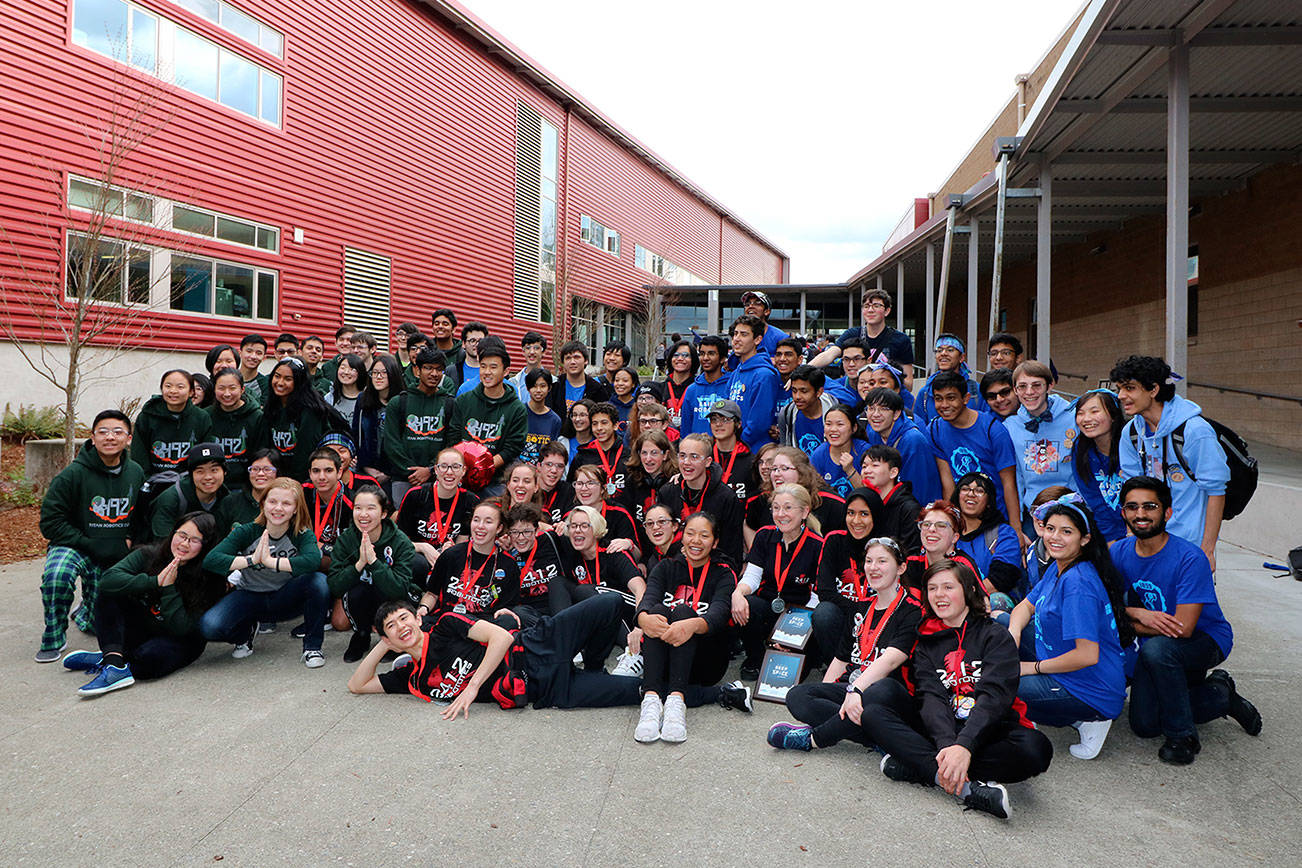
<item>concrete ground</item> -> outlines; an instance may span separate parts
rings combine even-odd
[[[211,645],[200,662],[170,678],[87,701],[76,696],[82,676],[31,661],[40,634],[39,560],[0,568],[0,864],[121,865],[433,864],[626,865],[687,864],[825,865],[873,862],[873,848],[914,864],[1077,865],[1298,864],[1302,723],[1285,708],[1297,696],[1296,650],[1302,637],[1302,584],[1261,571],[1261,556],[1226,544],[1218,555],[1221,600],[1236,630],[1236,648],[1226,666],[1265,716],[1265,732],[1253,739],[1228,719],[1202,727],[1203,753],[1191,767],[1171,768],[1156,760],[1157,741],[1139,741],[1120,722],[1097,761],[1070,758],[1071,731],[1048,730],[1057,755],[1045,776],[1010,787],[1015,815],[1009,823],[964,811],[951,796],[884,780],[876,756],[850,744],[811,754],[778,753],[763,742],[767,726],[786,716],[782,707],[760,702],[752,716],[712,708],[689,711],[689,740],[681,746],[633,742],[636,709],[507,712],[477,705],[468,721],[443,722],[435,708],[410,697],[354,697],[346,691],[345,637],[327,633],[325,668],[306,671],[286,630],[259,639],[254,657],[233,661],[228,646]],[[73,629],[69,648],[96,646]]]

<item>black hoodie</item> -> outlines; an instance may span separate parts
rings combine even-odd
[[[1017,696],[1020,667],[1018,649],[1007,628],[990,618],[970,613],[960,628],[949,627],[937,618],[927,618],[919,629],[912,660],[919,711],[927,734],[939,750],[957,743],[973,753],[1014,726],[1034,727],[1025,716],[1025,705]]]
[[[684,521],[692,514],[702,511],[712,514],[717,522],[718,551],[728,557],[733,564],[741,565],[743,557],[743,507],[732,487],[719,481],[714,475],[710,473],[703,491],[690,490],[685,481],[665,484],[659,490],[658,496],[659,502],[667,507],[674,516]]]
[[[921,509],[921,506],[912,493],[911,483],[907,481],[899,481],[894,487],[885,492],[880,492],[885,510],[880,534],[873,534],[889,536],[898,541],[907,556],[921,552],[920,533],[917,523]]]
[[[671,609],[678,605],[694,605],[697,614],[707,622],[709,635],[720,633],[728,627],[731,615],[731,596],[736,586],[736,575],[730,565],[720,557],[712,557],[707,567],[692,571],[682,553],[660,561],[650,572],[638,612],[649,611],[656,605],[663,605]],[[697,583],[701,584],[699,596],[697,592]]]

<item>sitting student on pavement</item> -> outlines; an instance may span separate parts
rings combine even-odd
[[[412,577],[421,586],[441,554],[450,547],[468,539],[470,517],[480,498],[461,487],[466,471],[465,459],[459,450],[449,446],[437,454],[433,481],[410,489],[399,505],[396,524],[413,543],[417,559],[412,566]]]
[[[919,553],[921,549],[918,521],[921,505],[914,494],[910,483],[900,478],[902,462],[900,453],[890,446],[878,445],[871,447],[864,453],[861,464],[861,476],[865,484],[879,494],[882,502],[881,522],[874,528],[878,535],[891,537],[897,541],[907,556]]]
[[[162,678],[194,662],[202,653],[206,643],[198,627],[199,617],[222,597],[226,583],[202,570],[203,557],[219,538],[215,518],[201,511],[179,516],[170,534],[158,542],[138,547],[102,575],[95,628],[100,651],[78,651],[67,654],[62,663],[66,669],[86,672],[95,676],[77,691],[81,696],[94,696],[131,686],[137,678],[146,680]]]
[[[519,617],[509,610],[520,601],[520,573],[514,557],[503,550],[498,541],[505,531],[505,515],[498,501],[488,500],[478,504],[471,515],[468,541],[454,545],[443,552],[429,575],[420,603],[422,616],[452,611],[478,618],[496,619],[502,616],[519,627]]]
[[[823,663],[831,660],[850,622],[862,613],[874,592],[864,578],[863,566],[864,552],[870,538],[884,536],[882,529],[883,508],[880,497],[871,488],[859,488],[847,497],[845,508],[845,529],[825,533],[815,589],[819,601],[812,614],[813,637],[823,657],[815,663]]]
[[[957,547],[972,560],[981,576],[1001,594],[1012,595],[1024,584],[1025,578],[1015,532],[995,506],[995,489],[993,481],[983,473],[970,473],[959,479],[955,491],[950,500],[958,509],[963,518],[963,526]],[[1010,597],[1003,608],[1011,608],[1013,601]]]
[[[520,601],[513,610],[524,628],[532,626],[545,616],[557,614],[568,598],[560,592],[553,593],[562,583],[562,573],[565,567],[555,535],[539,530],[546,520],[539,506],[532,503],[522,503],[510,508],[506,516],[507,531],[504,538],[519,570],[520,580]]]
[[[1212,669],[1227,658],[1233,645],[1233,632],[1219,604],[1211,569],[1204,553],[1193,543],[1166,531],[1172,512],[1172,494],[1164,482],[1155,478],[1139,476],[1127,480],[1121,491],[1122,509],[1131,534],[1111,545],[1112,558],[1127,587],[1128,603],[1125,612],[1141,642],[1131,690],[1129,718],[1132,731],[1141,738],[1164,737],[1158,756],[1164,763],[1190,764],[1202,748],[1196,726],[1230,715],[1249,735],[1260,735],[1263,719],[1252,703],[1238,694],[1233,677],[1224,669]]]

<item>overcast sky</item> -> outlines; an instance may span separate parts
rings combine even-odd
[[[1008,2],[817,0],[802,2],[711,0],[600,3],[586,0],[460,0],[469,9],[790,255],[792,283],[842,282],[880,253],[882,243],[916,196],[926,196],[947,177],[1015,90],[1014,75],[1030,71],[1080,8],[1083,0],[1012,0]]]

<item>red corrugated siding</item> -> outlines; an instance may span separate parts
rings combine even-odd
[[[724,217],[722,229],[722,245],[723,267],[726,277],[721,283],[732,284],[775,284],[784,282],[782,275],[782,260],[771,251],[756,243],[754,239]]]
[[[296,3],[242,2],[240,6],[286,34],[285,59],[278,62],[178,8],[149,0],[146,5],[285,75],[283,129],[275,129],[179,89],[160,86],[70,43],[69,0],[0,0],[0,42],[6,58],[0,77],[0,211],[10,244],[0,255],[6,293],[15,293],[16,249],[36,282],[62,282],[62,172],[96,175],[85,119],[105,115],[114,91],[158,87],[172,116],[127,166],[122,183],[282,228],[280,255],[191,240],[194,251],[280,271],[279,326],[300,333],[332,333],[342,314],[342,248],[349,245],[392,257],[392,320],[427,324],[431,308],[449,306],[466,319],[482,319],[512,344],[533,325],[510,317],[513,252],[515,102],[523,98],[560,128],[565,114],[553,102],[421,9],[401,0],[304,0]],[[769,261],[776,275],[778,256],[743,234],[719,275],[718,216],[698,200],[585,124],[571,123],[566,238],[562,246],[573,254],[571,289],[595,286],[602,301],[626,306],[628,294],[648,277],[633,267],[634,243],[641,243],[708,280],[729,280],[727,263]],[[144,346],[197,350],[248,332],[251,323],[159,312],[156,333]],[[578,241],[579,213],[603,216],[621,233],[624,247],[619,261]],[[32,317],[14,318],[24,335],[38,337]],[[291,240],[294,226],[306,231],[303,245]]]

